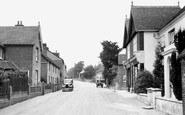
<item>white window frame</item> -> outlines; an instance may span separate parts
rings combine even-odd
[[[170,45],[174,43],[175,30],[175,28],[171,29],[168,33],[168,41],[169,39],[168,45]]]

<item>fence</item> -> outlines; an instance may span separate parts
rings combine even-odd
[[[20,91],[28,91],[28,78],[26,77],[17,77],[11,76],[10,79],[10,86],[12,86],[12,90],[13,92]]]
[[[45,89],[51,89],[52,87],[52,85],[50,84],[46,84],[45,87]]]
[[[30,93],[34,93],[41,92],[41,86],[31,86],[30,89]]]
[[[9,95],[9,82],[6,82],[1,85],[3,86],[0,86],[0,97],[3,97],[4,99],[4,97]]]
[[[54,87],[55,87],[55,91],[61,90],[62,88],[62,84],[55,84]]]

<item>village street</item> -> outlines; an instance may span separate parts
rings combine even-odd
[[[139,101],[134,97],[126,97],[121,96],[109,89],[105,88],[96,88],[95,84],[93,83],[82,82],[78,81],[74,81],[74,91],[72,92],[65,92],[59,91],[52,93],[47,94],[43,96],[39,96],[35,98],[16,104],[0,110],[0,115],[150,115],[163,115],[163,114],[152,109],[150,110],[143,109],[142,106],[146,106],[144,104]]]

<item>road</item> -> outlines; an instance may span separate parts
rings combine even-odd
[[[65,92],[59,91],[41,96],[36,97],[28,100],[8,107],[0,110],[0,115],[162,115],[162,114],[154,110],[149,110],[141,109],[143,108],[141,107],[145,105],[139,101],[134,97],[130,98],[125,98],[110,90],[111,89],[103,88],[96,88],[95,84],[93,83],[88,83],[84,82],[74,81],[74,85],[75,87],[73,92]]]

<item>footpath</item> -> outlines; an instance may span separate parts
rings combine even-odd
[[[136,106],[141,109],[142,112],[146,113],[146,115],[169,115],[165,113],[155,109],[151,108],[146,104],[137,99],[137,94],[128,92],[129,91],[123,90],[119,90],[111,89],[112,91],[126,99],[123,100],[129,101],[132,105]]]

